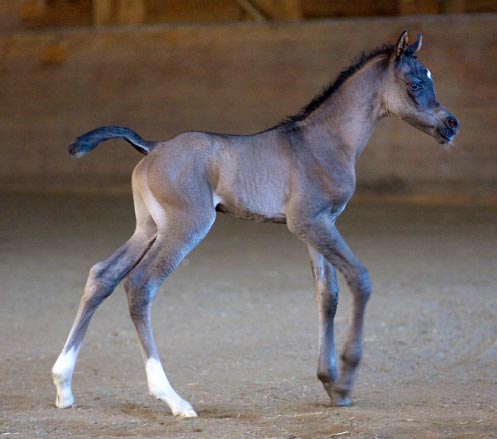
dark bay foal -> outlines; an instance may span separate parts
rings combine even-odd
[[[264,132],[245,136],[188,132],[164,142],[147,142],[130,129],[119,127],[102,127],[83,135],[70,146],[70,154],[79,157],[91,151],[98,143],[111,138],[123,138],[147,156],[134,168],[132,184],[136,217],[136,230],[129,240],[108,259],[92,267],[81,300],[76,318],[65,345],[52,370],[57,391],[56,406],[63,408],[74,404],[71,388],[71,379],[80,347],[92,316],[99,305],[123,279],[131,316],[140,339],[150,393],[168,404],[175,416],[194,417],[197,413],[171,387],[161,364],[151,328],[150,309],[159,287],[180,262],[209,232],[218,211],[251,220],[286,223],[289,230],[307,244],[312,264],[319,319],[319,357],[317,373],[334,405],[345,406],[350,404],[349,397],[361,357],[365,308],[371,293],[368,271],[344,241],[334,223],[355,191],[355,163],[380,119],[386,116],[397,116],[443,143],[450,143],[458,130],[459,121],[437,101],[430,71],[415,57],[421,45],[421,36],[410,46],[405,31],[395,45],[386,45],[362,57],[299,114]],[[337,370],[333,325],[338,295],[335,267],[346,278],[353,297],[352,322],[341,358],[340,374]]]

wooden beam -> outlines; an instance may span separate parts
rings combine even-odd
[[[267,19],[265,15],[251,0],[237,0],[237,2],[241,9],[252,19],[257,22],[263,22],[267,21]]]

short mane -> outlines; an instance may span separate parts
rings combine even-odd
[[[304,120],[334,94],[346,80],[362,68],[367,62],[376,57],[384,55],[388,55],[392,53],[394,46],[390,44],[386,44],[369,52],[362,53],[355,63],[341,72],[336,79],[323,89],[323,91],[318,95],[298,113],[285,119],[275,126],[278,127],[285,127],[292,128],[297,123]]]

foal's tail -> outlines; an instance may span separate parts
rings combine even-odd
[[[136,149],[141,153],[146,155],[153,149],[157,142],[148,141],[144,140],[135,132],[129,128],[117,126],[106,126],[95,129],[80,136],[68,147],[68,150],[71,155],[77,158],[81,157],[91,151],[101,142],[115,138],[122,138],[132,145]]]

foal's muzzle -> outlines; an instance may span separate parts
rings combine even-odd
[[[443,125],[437,129],[437,133],[439,138],[439,142],[443,144],[447,143],[451,143],[457,132],[460,125],[459,121],[456,117],[449,113],[443,122]]]

